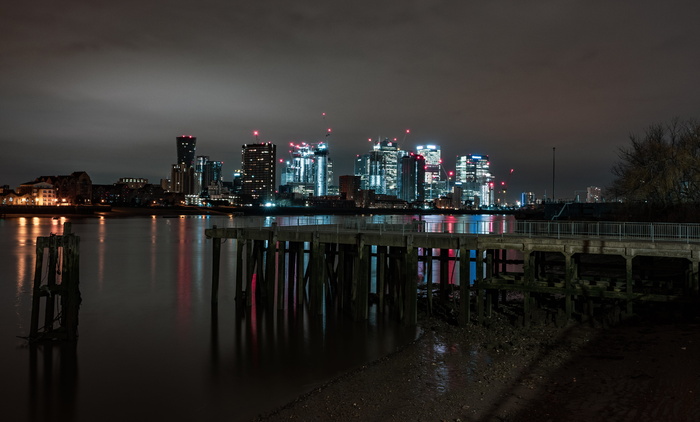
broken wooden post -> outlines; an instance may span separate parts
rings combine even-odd
[[[405,280],[406,285],[405,304],[404,324],[411,325],[417,325],[417,299],[418,277],[418,248],[413,245],[413,235],[408,235],[406,239],[406,272],[407,276]]]
[[[64,340],[73,341],[77,340],[78,315],[81,298],[79,288],[79,238],[71,233],[70,223],[65,223],[64,228],[64,234],[60,236],[53,234],[48,237],[37,237],[36,257],[29,339],[30,341],[41,340]],[[44,325],[40,330],[41,297],[45,298],[44,317]],[[44,268],[45,252],[48,248],[47,266]],[[41,281],[46,278],[48,284],[42,285]],[[57,303],[60,309],[56,313]]]
[[[211,303],[214,304],[218,303],[219,278],[220,274],[220,266],[221,244],[221,237],[213,237],[212,266],[212,282]],[[213,224],[213,230],[216,231],[217,226]]]
[[[459,255],[460,285],[460,303],[461,307],[460,312],[460,324],[465,325],[469,323],[470,319],[470,260],[470,250],[465,246],[467,245],[460,244]]]

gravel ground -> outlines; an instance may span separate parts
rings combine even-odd
[[[700,400],[695,399],[700,390],[700,323],[643,325],[639,323],[627,323],[606,329],[573,323],[562,327],[535,325],[525,328],[512,325],[505,316],[496,313],[487,326],[457,327],[438,319],[421,317],[423,333],[420,338],[399,352],[351,372],[306,394],[288,405],[270,414],[259,417],[257,421],[527,421],[580,421],[598,418],[608,421],[696,421],[700,420]]]

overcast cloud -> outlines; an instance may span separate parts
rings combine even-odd
[[[406,128],[412,130],[401,149],[428,143],[440,144],[447,169],[453,169],[456,155],[475,153],[490,155],[493,173],[500,182],[514,168],[509,194],[532,190],[540,197],[552,188],[552,148],[556,148],[556,197],[572,198],[577,190],[610,184],[617,148],[628,144],[629,133],[643,133],[649,124],[699,117],[700,29],[696,22],[700,4],[693,1],[364,1],[120,1],[41,1],[6,4],[0,16],[0,143],[0,183],[13,187],[42,175],[87,171],[95,183],[115,183],[119,177],[144,177],[155,183],[168,175],[170,164],[176,160],[175,137],[183,133],[197,136],[197,154],[224,161],[227,181],[240,164],[240,145],[254,141],[252,130],[261,130],[261,139],[279,144],[279,158],[286,158],[289,141],[322,141],[328,127],[334,128],[330,146],[335,175],[352,174],[353,156],[369,151],[368,138],[396,137],[402,142]]]

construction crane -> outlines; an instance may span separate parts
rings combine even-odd
[[[510,181],[511,176],[514,171],[514,169],[510,169],[510,171],[507,177],[506,176],[506,180],[501,182],[501,191],[504,195],[505,194],[507,193],[507,189]]]
[[[514,169],[510,169],[510,170],[506,178],[506,180],[501,182],[501,192],[503,196],[503,200],[504,206],[507,201],[506,195],[508,186],[510,182],[511,177],[512,173],[513,175]]]

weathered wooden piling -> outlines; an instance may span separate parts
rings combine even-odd
[[[594,315],[594,306],[622,304],[627,315],[634,311],[636,302],[698,303],[699,291],[700,243],[643,240],[595,239],[587,237],[558,238],[516,234],[502,235],[431,233],[364,224],[362,230],[331,225],[326,226],[238,228],[213,228],[206,231],[206,236],[215,240],[214,246],[212,290],[218,289],[220,244],[215,239],[236,238],[236,297],[241,298],[244,286],[248,307],[256,299],[251,292],[253,279],[263,302],[283,309],[286,290],[287,306],[308,306],[313,314],[321,314],[330,306],[339,306],[358,320],[367,319],[370,306],[370,295],[376,295],[379,313],[390,305],[398,319],[408,324],[416,324],[420,260],[424,271],[429,311],[433,300],[439,300],[443,306],[452,306],[456,291],[453,286],[459,283],[459,306],[455,307],[460,323],[483,322],[505,301],[522,300],[522,323],[531,324],[535,310],[540,313],[544,304],[558,303],[557,318]],[[684,262],[682,274],[671,280],[657,280],[660,276],[646,260],[669,260]],[[433,260],[438,260],[439,270],[438,294],[433,297]],[[615,276],[608,274],[607,260],[614,263]],[[459,271],[459,277],[453,277],[451,267]],[[432,250],[440,250],[433,257]],[[586,268],[581,267],[585,257]],[[217,292],[212,291],[213,302]],[[516,293],[507,297],[506,292]]]
[[[211,303],[214,304],[218,303],[219,277],[220,279],[220,264],[221,246],[222,238],[214,238],[213,241],[213,253],[212,276],[212,282]],[[214,225],[212,229],[216,229],[216,225]]]
[[[30,332],[28,337],[30,341],[43,340],[59,340],[76,341],[78,334],[79,308],[81,301],[79,286],[79,237],[71,233],[71,223],[65,223],[63,235],[53,235],[46,237],[38,237],[36,244],[36,258],[32,300],[32,312],[30,320]],[[44,322],[43,327],[39,327],[42,298],[44,299]],[[42,284],[43,278],[47,280],[46,284]]]

